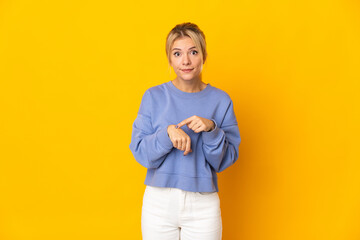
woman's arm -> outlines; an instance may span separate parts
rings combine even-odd
[[[158,168],[164,160],[166,156],[172,149],[173,145],[169,137],[167,132],[167,128],[163,128],[156,131],[153,129],[151,121],[151,106],[152,108],[150,92],[147,90],[143,96],[138,115],[133,124],[132,131],[131,142],[129,146],[137,162],[138,162],[143,166],[147,168]]]
[[[219,127],[217,122],[213,119],[215,127],[212,131],[208,132],[202,132],[203,145],[203,149],[207,162],[214,168],[216,172],[220,172],[224,170],[228,167],[235,163],[238,158],[239,149],[239,145],[241,141],[239,130],[235,114],[233,107],[233,103],[230,99],[224,118],[221,124],[221,128]]]

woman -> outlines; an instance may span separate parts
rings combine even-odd
[[[222,223],[218,191],[217,174],[233,164],[237,160],[240,141],[240,135],[234,111],[232,100],[227,93],[209,84],[205,84],[201,79],[202,67],[207,57],[205,37],[203,33],[196,24],[190,22],[176,25],[167,36],[166,45],[166,51],[169,63],[177,75],[175,79],[147,89],[143,95],[137,117],[134,122],[130,148],[137,162],[147,168],[147,173],[145,181],[146,186],[143,201],[141,220],[142,235],[144,240],[173,240],[181,238],[183,240],[220,240],[222,235]]]

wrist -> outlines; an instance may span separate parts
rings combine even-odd
[[[215,124],[213,120],[211,120],[212,124],[212,125],[208,131],[206,132],[210,132],[214,130],[215,128]]]
[[[167,133],[169,137],[169,131],[171,127],[175,127],[175,125],[168,125],[167,129]]]

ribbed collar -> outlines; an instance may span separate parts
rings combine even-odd
[[[197,98],[201,97],[205,95],[210,91],[212,87],[209,82],[206,87],[206,88],[198,92],[194,92],[190,93],[191,92],[185,92],[181,90],[176,87],[175,86],[172,82],[173,81],[168,81],[167,83],[166,81],[166,85],[170,90],[170,91],[177,95],[181,97],[190,98]]]

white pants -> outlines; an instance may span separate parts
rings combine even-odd
[[[220,240],[222,237],[222,223],[220,205],[220,200],[217,192],[209,193],[190,192],[175,188],[165,188],[146,186],[143,201],[141,220],[141,227],[143,240]]]

